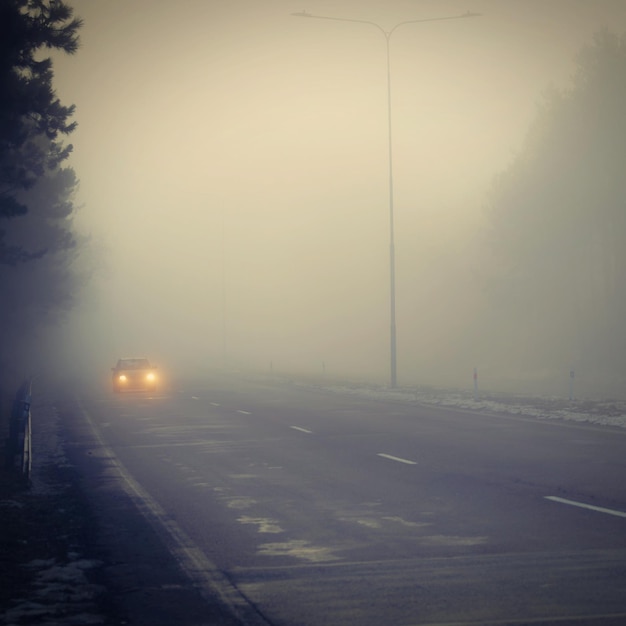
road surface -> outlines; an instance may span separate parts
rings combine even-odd
[[[200,382],[183,381],[153,395],[144,393],[113,394],[107,389],[80,389],[68,395],[60,408],[72,460],[80,467],[100,515],[105,539],[118,559],[108,573],[117,580],[119,597],[150,624],[249,624],[343,626],[447,624],[626,624],[626,434],[625,430],[511,416],[498,416],[361,398],[290,383],[217,376]],[[168,556],[149,562],[158,544]]]

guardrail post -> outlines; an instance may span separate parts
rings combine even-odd
[[[17,468],[27,480],[30,480],[32,465],[32,452],[31,419],[30,407],[32,398],[31,391],[33,383],[29,380],[25,380],[16,393],[13,405],[10,421],[9,437],[7,443],[7,468]]]

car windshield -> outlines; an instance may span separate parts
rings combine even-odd
[[[120,369],[146,369],[150,368],[149,361],[145,358],[131,358],[129,359],[121,359],[118,361],[117,368]]]

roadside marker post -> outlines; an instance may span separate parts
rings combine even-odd
[[[477,382],[478,378],[477,369],[475,366],[473,374],[474,392],[474,399],[476,400],[477,398],[478,386]]]

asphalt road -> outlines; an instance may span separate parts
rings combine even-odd
[[[81,390],[70,395],[61,409],[71,458],[80,467],[99,514],[105,542],[115,556],[108,573],[117,583],[118,601],[147,624],[247,624],[348,626],[434,624],[625,624],[626,616],[626,432],[618,429],[508,416],[494,416],[347,396],[293,384],[218,377],[198,383],[183,382],[154,395],[135,393],[114,395],[107,389]]]

